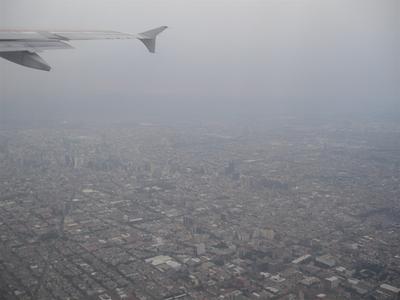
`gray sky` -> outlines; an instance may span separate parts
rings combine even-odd
[[[2,116],[43,119],[93,118],[127,119],[141,116],[145,119],[160,116],[175,119],[192,117],[248,117],[275,114],[344,113],[355,112],[361,116],[375,112],[400,114],[400,0],[84,0],[0,0],[0,28],[54,29],[106,29],[136,33],[161,25],[171,26],[158,40],[158,54],[150,55],[139,41],[82,41],[70,43],[77,49],[48,51],[41,54],[53,68],[50,73],[32,70],[0,60],[0,92]]]

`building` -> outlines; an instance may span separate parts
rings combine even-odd
[[[196,256],[200,256],[205,254],[206,252],[205,244],[204,243],[200,243],[195,245],[195,250]]]

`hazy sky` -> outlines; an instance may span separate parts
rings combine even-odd
[[[116,30],[135,33],[162,25],[171,26],[158,40],[158,54],[150,55],[138,40],[108,41],[88,41],[70,42],[77,49],[48,51],[40,54],[54,68],[49,73],[24,68],[0,59],[0,101],[1,117],[44,119],[97,118],[123,119],[160,116],[175,119],[192,117],[248,117],[275,114],[314,114],[357,112],[360,116],[375,112],[400,114],[400,0],[84,0],[0,0],[0,28],[53,29],[97,29]]]

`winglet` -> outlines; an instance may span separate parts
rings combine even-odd
[[[143,42],[143,43],[149,51],[149,52],[154,53],[155,53],[156,43],[156,39],[157,35],[164,31],[164,30],[168,28],[167,26],[163,26],[147,31],[143,32],[138,34],[138,39]]]

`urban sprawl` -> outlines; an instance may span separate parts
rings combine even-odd
[[[169,125],[142,123],[89,127],[66,123],[62,125],[0,130],[0,299],[97,299],[101,300],[120,299],[288,299],[400,299],[400,124],[368,122],[309,122],[293,119],[280,119],[261,125],[237,126],[219,123]]]

